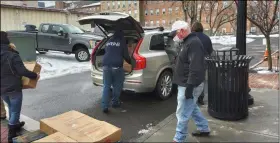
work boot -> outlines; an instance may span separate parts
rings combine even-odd
[[[17,125],[8,125],[9,130],[8,133],[8,142],[11,143],[14,141],[12,139],[17,136]]]
[[[109,111],[108,108],[106,108],[102,110],[104,114],[105,112],[106,114],[110,112]]]
[[[204,101],[203,100],[204,96],[199,96],[197,103],[200,105],[205,105]]]
[[[20,130],[25,124],[25,122],[23,121],[19,123],[20,124],[15,125],[16,130]]]
[[[192,136],[201,137],[205,137],[210,135],[210,132],[206,132],[196,131],[192,133]]]
[[[6,116],[1,116],[1,120],[7,119],[6,118]]]

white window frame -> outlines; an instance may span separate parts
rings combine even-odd
[[[152,8],[150,11],[150,15],[153,15],[154,14]]]
[[[168,13],[171,14],[172,14],[172,8],[168,8]]]
[[[162,20],[162,25],[165,26],[166,22],[165,20]]]
[[[146,28],[148,26],[148,22],[146,20],[145,24]]]
[[[156,25],[159,26],[159,21],[156,21]]]
[[[128,14],[131,15],[131,11],[132,10],[128,11]]]
[[[166,11],[164,7],[162,10],[162,14],[165,15],[166,13]]]
[[[156,15],[159,15],[159,9],[156,9]]]
[[[222,33],[226,33],[226,31],[227,33],[226,28],[222,28]]]
[[[146,8],[145,12],[145,16],[148,16],[148,10]]]
[[[150,21],[150,26],[153,26],[154,22],[153,24],[153,20]]]
[[[255,27],[250,27],[250,32],[254,32],[253,33],[257,31],[257,28]]]

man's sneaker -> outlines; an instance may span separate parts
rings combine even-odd
[[[205,137],[210,135],[210,132],[204,132],[196,131],[192,133],[193,136],[200,137]]]
[[[103,109],[103,113],[108,113],[109,112],[108,108],[104,108],[106,109]]]

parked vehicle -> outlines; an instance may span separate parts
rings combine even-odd
[[[93,49],[91,57],[92,67],[91,75],[94,85],[99,86],[103,86],[102,58],[105,53],[105,45],[108,40],[114,32],[114,28],[116,24],[122,24],[125,35],[128,45],[132,62],[133,69],[130,73],[126,73],[125,79],[124,86],[123,90],[132,92],[137,93],[150,92],[154,91],[159,98],[163,100],[168,99],[172,94],[172,71],[171,60],[175,57],[170,54],[170,58],[164,48],[172,48],[173,45],[169,45],[167,42],[169,31],[150,30],[149,32],[145,32],[138,22],[128,15],[122,13],[112,12],[110,13],[102,13],[91,16],[88,16],[80,19],[79,22],[81,25],[94,23],[98,27],[101,29],[106,36],[102,41],[98,43],[96,47]]]
[[[24,31],[8,31],[9,36],[24,35],[30,35],[30,33],[32,33],[36,34],[36,42],[37,46],[36,49],[40,54],[44,54],[50,50],[63,52],[66,54],[75,54],[76,59],[80,62],[87,61],[89,61],[90,57],[89,49],[91,49],[95,47],[95,43],[103,39],[103,37],[84,33],[81,29],[72,25],[66,24],[65,24],[64,24],[42,23],[39,27],[39,29],[37,30],[32,31],[28,30]]]

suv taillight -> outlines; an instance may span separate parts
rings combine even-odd
[[[133,55],[134,58],[136,62],[135,65],[134,70],[140,70],[146,68],[146,58],[140,55],[139,53],[139,49],[141,44],[143,40],[144,39],[140,39],[135,49],[135,51]]]
[[[94,54],[98,48],[99,46],[102,42],[102,41],[103,40],[99,41],[92,51],[91,56],[91,63],[93,64],[94,63],[94,59],[93,58]]]

